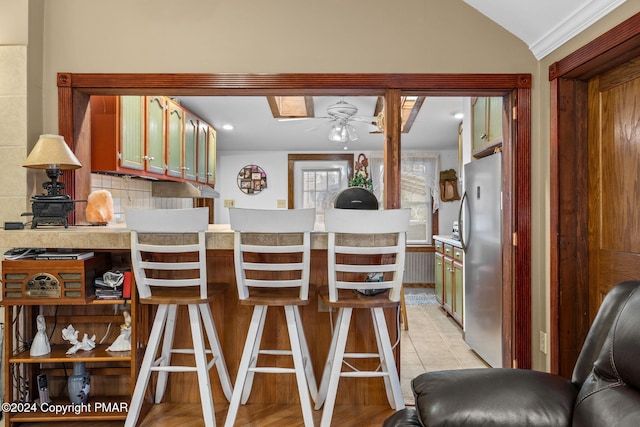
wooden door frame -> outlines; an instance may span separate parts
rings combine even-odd
[[[294,192],[295,172],[295,166],[298,161],[347,161],[347,180],[352,179],[354,171],[353,172],[354,162],[354,153],[339,153],[335,154],[329,153],[331,154],[289,154],[288,157],[288,209],[293,209],[294,207],[295,196]]]
[[[549,67],[550,93],[550,289],[550,371],[570,378],[578,354],[590,326],[589,311],[588,246],[584,243],[588,241],[588,157],[587,153],[588,117],[588,105],[587,86],[590,79],[640,55],[640,12],[623,22]]]
[[[531,195],[530,191],[531,101],[531,74],[104,74],[63,72],[57,74],[59,133],[64,136],[83,164],[87,164],[90,148],[90,120],[87,106],[90,95],[140,95],[152,93],[170,96],[189,95],[217,96],[298,95],[343,95],[384,96],[387,107],[384,144],[385,179],[386,187],[384,204],[385,208],[398,208],[400,204],[400,95],[405,92],[418,92],[427,96],[502,96],[511,93],[514,99],[514,117],[510,124],[512,131],[505,137],[503,157],[505,165],[504,209],[508,212],[509,222],[504,224],[504,287],[507,298],[503,300],[505,365],[531,368]],[[82,168],[75,171],[65,171],[62,179],[73,199],[84,199],[88,194],[90,169]]]

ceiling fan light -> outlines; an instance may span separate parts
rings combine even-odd
[[[347,123],[339,122],[334,124],[330,130],[328,135],[328,139],[333,142],[348,143],[357,140],[358,136],[354,127]]]
[[[358,136],[355,129],[352,125],[348,124],[345,126],[347,135],[349,142],[350,142],[354,141],[358,139]]]
[[[343,127],[339,124],[335,124],[330,130],[328,135],[328,139],[333,142],[341,142],[342,135],[341,137]]]

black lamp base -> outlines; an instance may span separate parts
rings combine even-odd
[[[68,214],[74,210],[74,200],[71,200],[68,195],[58,195],[54,196],[48,195],[43,196],[36,196],[32,197],[32,206],[33,216],[31,228],[35,228],[39,225],[62,225],[68,229]]]
[[[47,168],[46,173],[48,177],[51,181],[43,183],[42,186],[47,192],[47,196],[60,196],[62,195],[61,191],[65,189],[65,183],[57,181],[62,174],[61,169],[57,168]]]

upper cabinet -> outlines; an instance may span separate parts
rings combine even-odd
[[[213,186],[215,179],[215,129],[191,113],[169,98],[160,96],[92,96],[90,101],[91,109],[91,169],[95,172],[109,172],[136,175],[171,180],[185,180]]]
[[[197,165],[196,169],[197,181],[201,183],[207,183],[207,162],[208,158],[207,154],[208,138],[208,131],[209,127],[206,123],[199,121],[198,124],[197,149]]]
[[[184,151],[184,178],[191,181],[196,181],[196,168],[197,146],[198,131],[199,129],[197,117],[187,112],[185,116]]]
[[[166,156],[166,119],[167,103],[166,98],[157,96],[146,97],[146,137],[145,154],[144,159],[146,163],[146,170],[151,173],[164,175],[167,168],[165,160]]]
[[[206,172],[207,178],[207,184],[214,186],[215,184],[216,162],[216,131],[213,127],[209,126],[208,131],[207,155],[208,155]]]
[[[100,142],[92,144],[91,159],[92,168],[97,163],[102,170],[116,170],[121,167],[138,171],[144,171],[144,96],[123,96],[119,98],[109,96],[91,97],[92,127],[91,138]],[[115,148],[116,155],[111,154]],[[106,145],[104,141],[110,141]]]
[[[472,100],[472,154],[476,157],[481,157],[492,153],[494,149],[502,145],[503,139],[502,131],[503,103],[501,97],[477,97]]]
[[[172,100],[168,100],[167,105],[167,175],[173,177],[180,178],[184,178],[184,144],[185,122],[184,120],[185,114],[184,110],[176,103]]]

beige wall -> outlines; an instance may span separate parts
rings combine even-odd
[[[178,2],[166,0],[116,1],[57,0],[46,3],[45,24],[44,107],[44,126],[47,131],[57,131],[57,89],[55,85],[57,72],[107,72],[276,73],[280,72],[361,73],[531,73],[533,77],[533,112],[538,111],[538,63],[523,42],[460,0],[407,0],[392,2],[386,0],[316,1],[281,0],[268,2],[227,0],[185,0]],[[534,325],[534,331],[543,328],[547,313],[544,305],[534,300],[533,310],[541,316]],[[534,367],[545,371],[547,364],[542,353],[534,351]],[[534,282],[539,288],[544,282],[539,260],[534,269]],[[534,129],[534,141],[539,140],[539,133]]]
[[[535,138],[532,147],[532,174],[534,182],[539,181],[532,186],[532,198],[543,203],[533,203],[533,208],[538,210],[532,212],[533,226],[533,268],[545,272],[539,278],[540,284],[533,282],[533,300],[542,302],[548,309],[550,300],[549,289],[550,273],[549,266],[550,262],[549,241],[550,232],[549,225],[549,209],[550,199],[549,195],[550,175],[549,165],[550,147],[549,140],[550,132],[550,86],[548,78],[548,70],[550,65],[560,60],[635,14],[640,13],[640,1],[627,1],[589,28],[544,58],[540,62],[540,79],[539,84],[540,92],[539,117],[533,119],[534,127],[539,132],[540,138]],[[544,330],[549,330],[549,317],[537,319],[534,313],[533,324],[540,324]],[[534,333],[534,342],[538,335]]]
[[[549,108],[547,70],[550,64],[638,11],[638,2],[626,2],[600,22],[539,63],[522,42],[460,0],[404,0],[400,3],[381,0],[327,0],[320,2],[285,0],[267,2],[239,0],[183,0],[179,2],[164,0],[115,0],[107,2],[96,0],[58,0],[44,2],[43,91],[43,120],[22,133],[57,133],[57,72],[149,72],[164,73],[199,72],[203,73],[350,72],[382,73],[390,72],[441,73],[531,73],[533,77],[532,106],[532,194],[534,199],[532,216],[533,362],[535,369],[547,369],[548,359],[537,350],[538,330],[548,331],[548,237],[549,171],[548,162]],[[25,73],[24,69],[12,67],[8,75]],[[0,1],[0,16],[6,6],[7,0]],[[16,117],[19,127],[25,122]],[[6,111],[6,106],[0,105],[0,112]],[[3,168],[2,180],[8,179]]]

